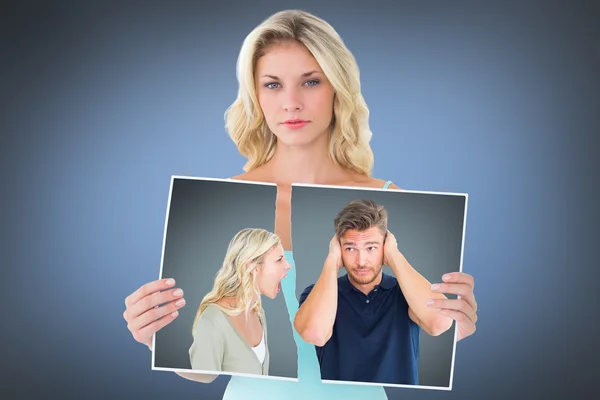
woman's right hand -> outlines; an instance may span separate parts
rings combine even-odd
[[[170,278],[168,279],[163,279],[147,283],[131,294],[125,300],[126,307],[123,317],[127,322],[127,326],[135,340],[145,345],[152,351],[152,339],[154,334],[175,319],[178,315],[178,310],[186,304],[183,298],[183,291],[177,288],[173,288],[176,280]]]

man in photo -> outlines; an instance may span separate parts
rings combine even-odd
[[[330,242],[329,251],[320,276],[316,283],[306,288],[299,299],[300,306],[294,321],[295,328],[302,338],[315,346],[323,380],[332,380],[412,385],[418,385],[419,336],[421,330],[435,337],[452,327],[452,319],[431,307],[432,299],[447,299],[443,294],[432,291],[431,283],[415,270],[398,249],[395,237],[388,229],[388,216],[385,208],[370,200],[355,200],[344,207],[334,219],[335,234]],[[394,276],[383,273],[384,264],[391,268]],[[346,269],[346,274],[338,278],[338,272],[341,267]]]

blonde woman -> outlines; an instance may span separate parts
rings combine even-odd
[[[213,288],[201,301],[193,326],[193,343],[189,349],[190,361],[193,370],[233,372],[262,375],[269,375],[269,355],[265,314],[261,302],[261,295],[274,299],[281,290],[280,283],[291,267],[285,258],[280,239],[274,234],[262,229],[244,229],[237,233],[230,242],[222,265],[216,276]]]
[[[358,66],[353,56],[337,33],[327,22],[306,12],[292,10],[275,13],[253,30],[245,39],[238,58],[237,75],[239,83],[238,97],[226,112],[226,127],[241,154],[248,159],[244,173],[232,179],[274,183],[278,186],[275,222],[275,233],[281,238],[286,257],[292,266],[287,278],[281,282],[292,325],[298,308],[290,227],[291,215],[291,183],[299,183],[378,188],[402,190],[390,182],[372,177],[373,154],[369,144],[372,135],[368,120],[369,112],[361,93]],[[387,398],[382,386],[322,384],[314,346],[304,341],[294,329],[294,336],[298,349],[298,382],[276,381],[232,376],[224,395],[225,399],[329,399],[333,398],[382,400]],[[125,315],[130,331],[136,340],[151,347],[153,334],[177,317],[178,301],[183,295],[174,288],[175,281],[165,279],[147,283],[127,298]],[[461,295],[457,300],[435,300],[426,306],[439,309],[439,313],[457,322],[458,341],[475,332],[477,305],[473,293],[474,280],[471,275],[455,272],[443,275],[443,282],[433,292]],[[163,304],[162,317],[156,320],[147,313],[149,306]],[[202,381],[199,375],[180,373],[184,378]],[[144,301],[149,293],[162,293]],[[416,298],[427,297],[427,293],[421,293]]]

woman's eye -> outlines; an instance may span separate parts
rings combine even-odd
[[[269,83],[264,86],[270,89],[274,89],[277,88],[273,86],[278,85],[280,84],[277,83]]]
[[[314,86],[320,83],[319,82],[318,80],[310,80],[305,83],[309,86]]]

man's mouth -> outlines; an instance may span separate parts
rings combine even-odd
[[[357,275],[364,275],[368,274],[371,270],[369,269],[356,269],[355,272]]]

